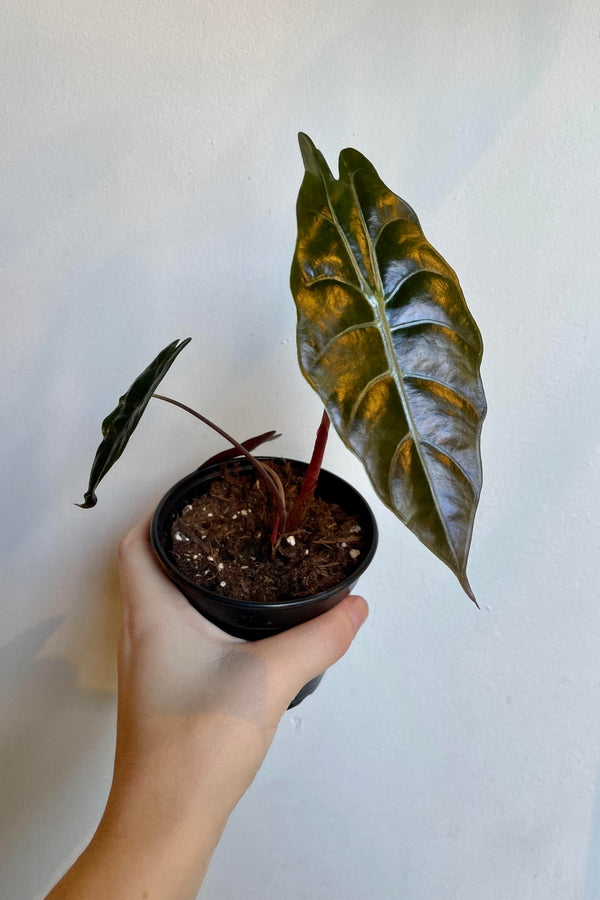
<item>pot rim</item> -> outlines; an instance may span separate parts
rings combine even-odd
[[[292,609],[318,603],[332,594],[351,589],[371,562],[378,544],[378,530],[375,517],[368,503],[356,488],[340,476],[325,469],[321,469],[320,475],[339,482],[359,498],[371,528],[371,538],[369,546],[357,567],[341,581],[321,592],[276,602],[247,601],[216,593],[200,583],[195,582],[183,575],[170,559],[159,538],[158,531],[158,521],[166,505],[170,502],[172,495],[178,491],[188,482],[216,474],[225,465],[238,464],[251,466],[249,462],[243,458],[238,457],[227,462],[219,462],[193,471],[176,482],[163,496],[156,507],[150,525],[150,539],[151,545],[159,561],[171,580],[183,587],[199,590],[213,602],[239,609],[251,610],[260,609]],[[260,456],[256,459],[268,461],[285,461],[297,466],[307,467],[308,463],[281,456]]]

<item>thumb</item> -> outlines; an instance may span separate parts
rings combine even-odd
[[[368,615],[368,605],[362,596],[350,595],[332,609],[313,619],[279,634],[255,643],[255,647],[265,659],[277,672],[278,686],[292,696],[306,683],[326,670],[345,654]]]

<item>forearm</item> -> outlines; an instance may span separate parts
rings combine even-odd
[[[47,900],[153,900],[194,900],[221,834],[224,823],[216,822],[211,815],[179,818],[171,814],[161,819],[153,802],[139,798],[139,803],[112,811],[110,805],[89,845],[69,871],[49,895]]]
[[[184,833],[167,835],[162,832],[149,840],[147,829],[136,835],[125,835],[118,830],[113,833],[110,825],[106,830],[97,833],[86,850],[50,894],[47,900],[143,900],[192,900],[196,897],[220,834],[208,832],[191,836]]]
[[[212,805],[212,797],[198,785],[189,786],[187,798],[183,787],[176,795],[165,790],[169,777],[162,777],[158,767],[151,782],[142,774],[114,782],[104,815],[88,847],[49,895],[47,900],[137,900],[193,900],[196,896],[226,821],[226,811],[217,814]]]
[[[48,896],[48,900],[192,900],[196,897],[211,858],[230,813],[250,783],[266,749],[253,725],[226,716],[204,715],[192,728],[193,738],[188,732],[185,719],[173,715],[151,728],[147,723],[142,740],[134,731],[125,742],[118,742],[113,783],[104,815],[88,847],[65,876]],[[243,760],[238,759],[243,747]]]

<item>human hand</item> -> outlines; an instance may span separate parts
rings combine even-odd
[[[163,900],[193,900],[229,814],[253,780],[272,741],[280,718],[302,686],[344,655],[368,612],[367,604],[360,596],[347,596],[335,608],[313,620],[265,640],[248,643],[226,634],[197,613],[161,570],[150,547],[148,519],[137,525],[120,544],[119,563],[123,603],[123,622],[118,656],[119,688],[116,750],[113,782],[106,809],[92,842],[46,900],[120,900],[124,897],[159,897]]]
[[[160,761],[162,777],[169,773],[171,797],[191,800],[190,784],[210,784],[214,809],[226,817],[252,781],[272,741],[279,719],[302,686],[342,657],[369,611],[363,598],[350,596],[329,612],[302,625],[265,640],[248,643],[227,634],[201,616],[162,572],[150,547],[147,521],[137,524],[120,545],[120,571],[123,599],[123,626],[119,652],[119,705],[115,780],[126,780],[131,767],[152,769]]]

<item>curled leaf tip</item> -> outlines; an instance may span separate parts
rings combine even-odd
[[[78,507],[83,509],[92,508],[97,504],[97,499],[95,493],[86,493],[84,496],[84,503],[74,503],[74,505]]]

